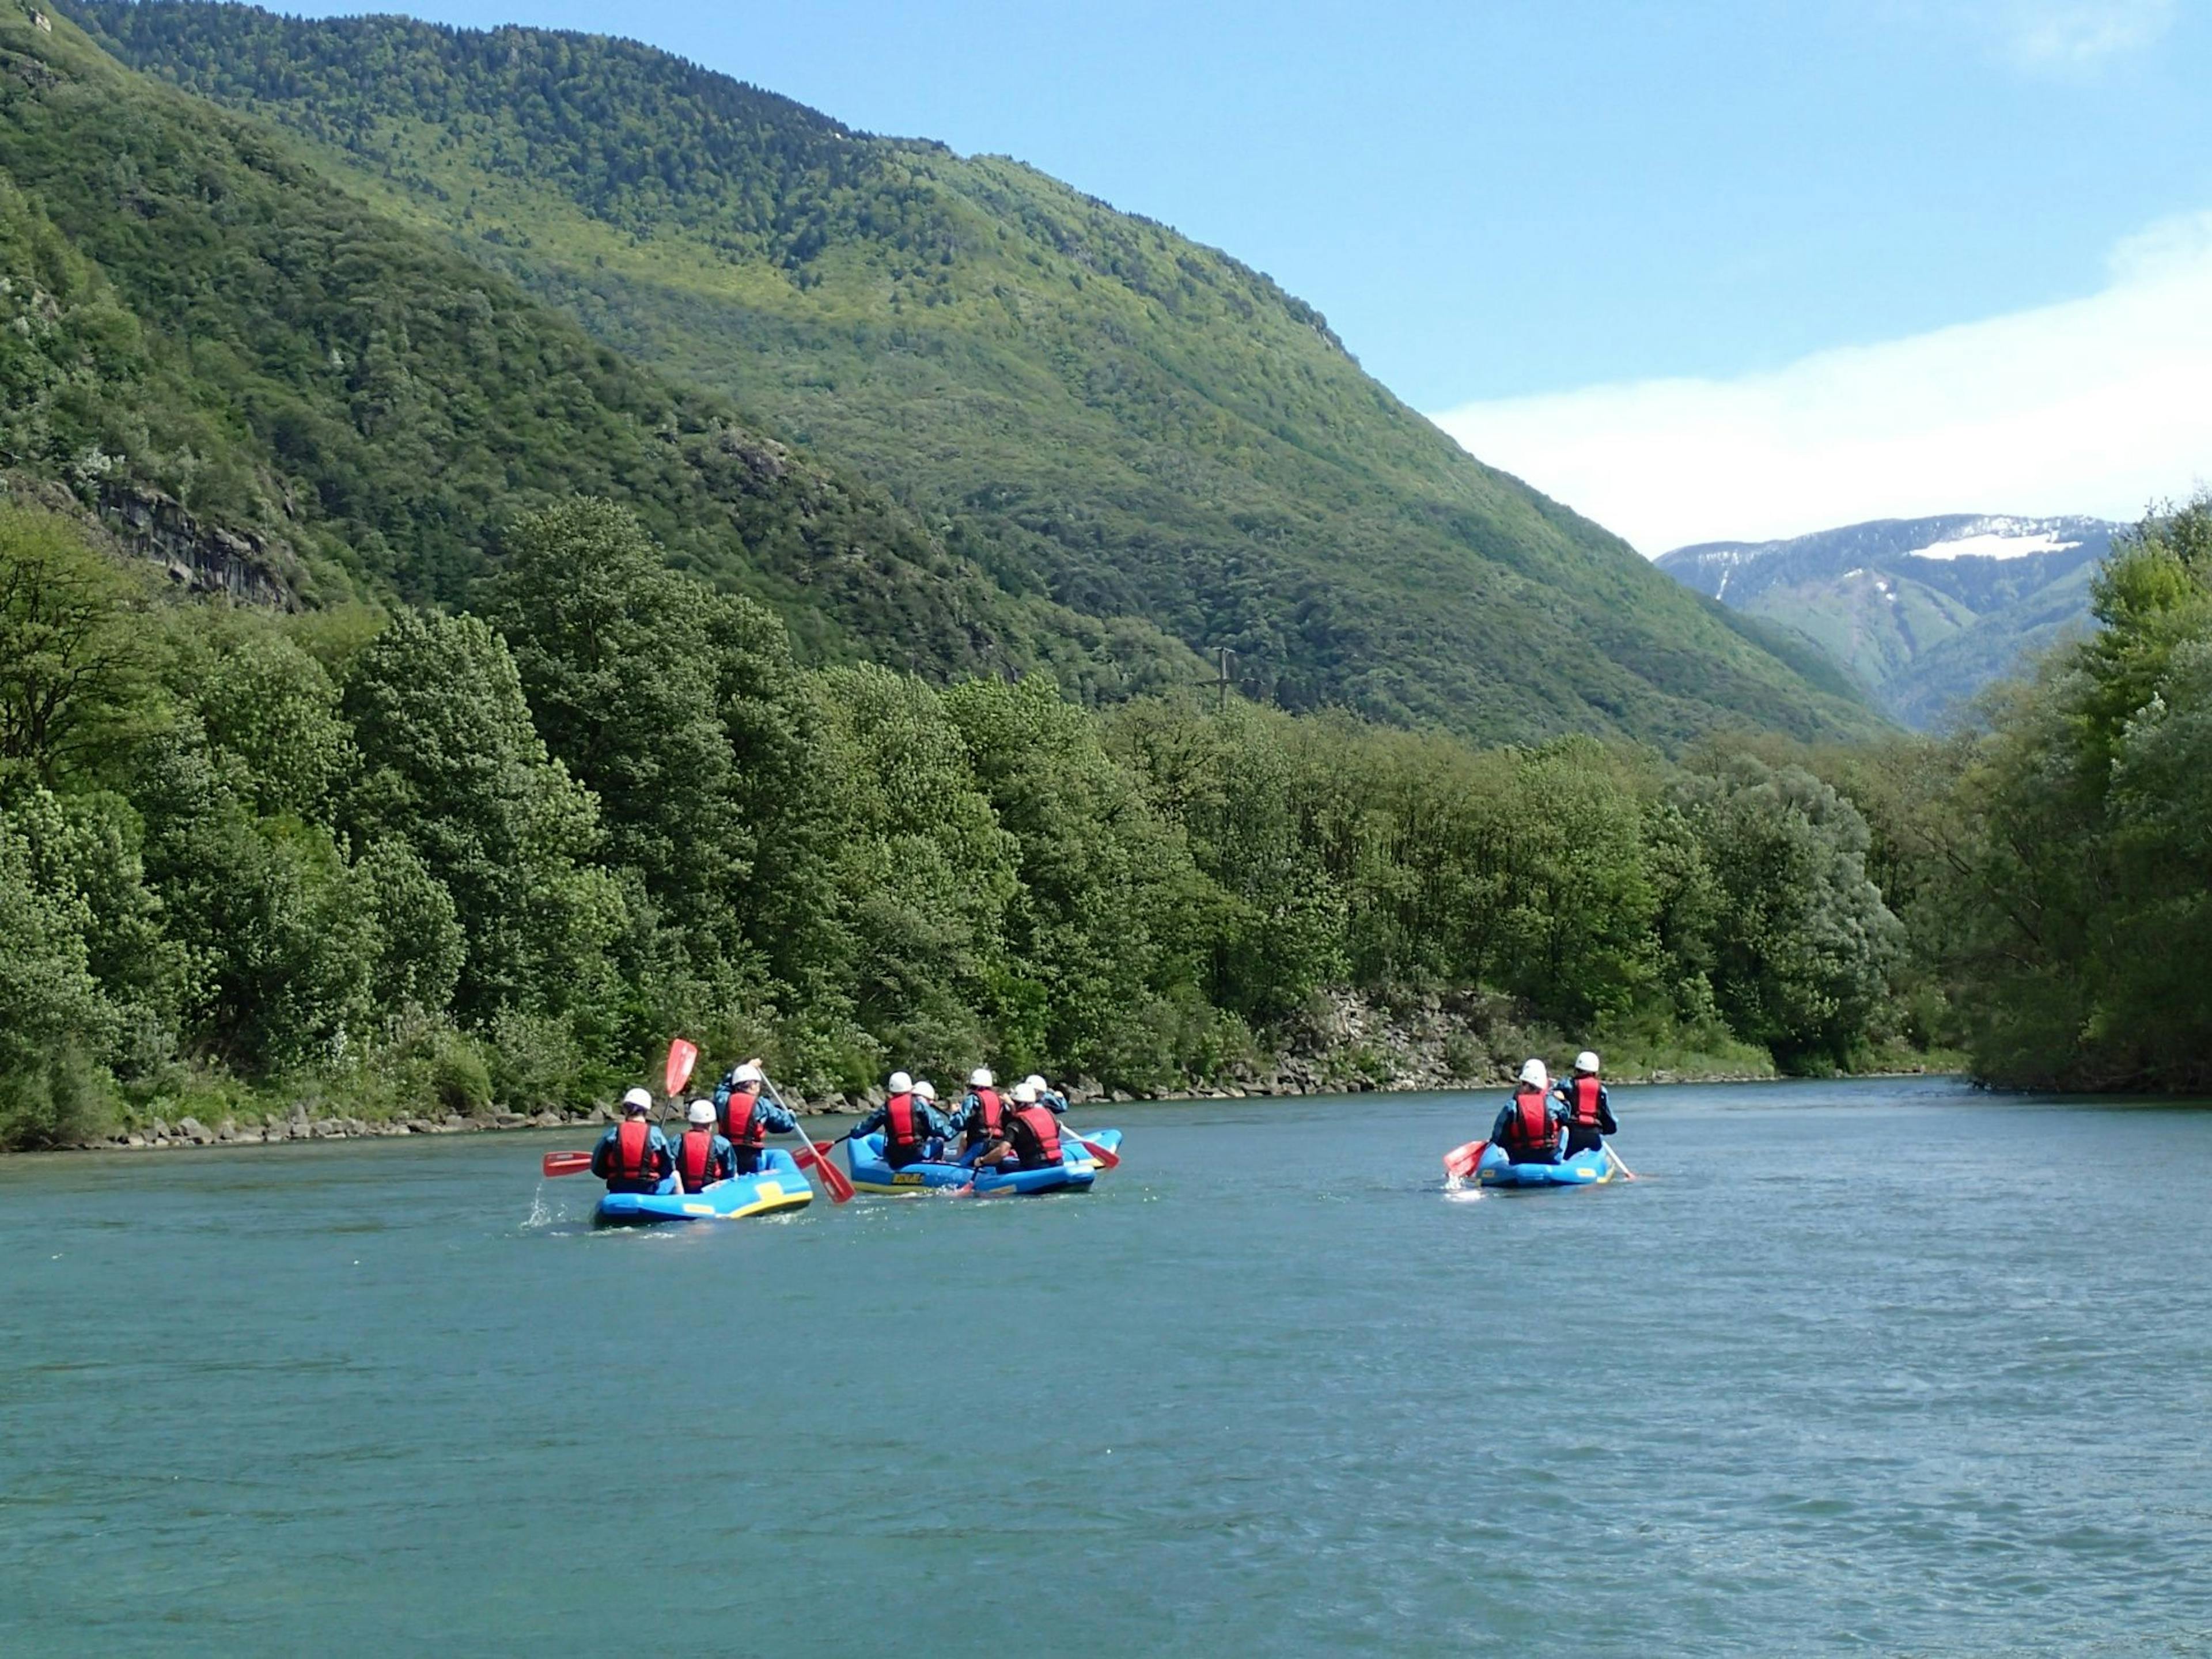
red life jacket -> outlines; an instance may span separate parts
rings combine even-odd
[[[741,1089],[731,1095],[726,1106],[723,1132],[735,1148],[757,1150],[765,1146],[767,1130],[758,1115],[758,1091]]]
[[[1600,1123],[1600,1097],[1602,1086],[1599,1079],[1592,1074],[1575,1077],[1571,1083],[1571,1094],[1568,1116],[1570,1123],[1577,1127],[1596,1129]]]
[[[653,1179],[650,1153],[651,1123],[646,1118],[626,1118],[618,1127],[616,1156],[616,1171],[618,1177],[627,1180],[641,1181]]]
[[[908,1092],[891,1095],[886,1102],[886,1155],[908,1151],[919,1152],[925,1140],[921,1115],[916,1110],[915,1097]]]
[[[1018,1108],[1012,1114],[1009,1127],[1018,1133],[1018,1146],[1024,1154],[1022,1160],[1026,1167],[1048,1167],[1063,1161],[1059,1120],[1049,1109],[1039,1104]],[[1026,1146],[1019,1146],[1019,1142],[1030,1143]]]
[[[1524,1161],[1523,1154],[1547,1157],[1554,1148],[1554,1134],[1549,1115],[1548,1097],[1546,1092],[1531,1089],[1516,1092],[1513,1114],[1508,1120],[1506,1153],[1515,1161]]]
[[[1000,1097],[995,1090],[988,1086],[974,1091],[977,1105],[976,1115],[981,1135],[986,1139],[996,1139],[1002,1131],[1003,1110]]]
[[[715,1174],[713,1146],[715,1133],[711,1127],[689,1129],[683,1137],[678,1148],[678,1166],[684,1192],[698,1193],[707,1186]]]

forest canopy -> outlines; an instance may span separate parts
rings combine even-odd
[[[1189,696],[1086,711],[1043,674],[935,685],[879,665],[804,667],[773,612],[680,573],[629,509],[580,497],[518,520],[465,611],[341,609],[296,616],[155,597],[60,515],[0,507],[0,907],[11,948],[1,997],[7,1138],[30,1145],[216,1093],[234,1112],[305,1095],[384,1111],[564,1106],[604,1097],[679,1029],[720,1056],[761,1050],[804,1091],[860,1091],[894,1063],[947,1073],[984,1059],[1137,1091],[1189,1084],[1262,1059],[1325,991],[1489,997],[1502,1044],[1542,1027],[1662,1048],[1758,1046],[1795,1070],[1851,1066],[1899,1036],[1888,983],[1901,932],[1866,872],[1870,832],[1848,799],[1800,764],[1734,752],[1680,767],[1644,749],[1582,738],[1504,750]],[[1470,1075],[1504,1060],[1475,1048]]]

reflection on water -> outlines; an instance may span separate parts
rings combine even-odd
[[[538,1177],[550,1137],[495,1137],[0,1162],[0,1651],[233,1654],[586,1651],[651,1643],[718,1653],[1176,1653],[2177,1652],[2212,1632],[2212,1481],[2200,1431],[2212,1401],[2212,1115],[1984,1097],[1942,1083],[1620,1090],[1625,1152],[1645,1180],[1560,1194],[1443,1193],[1439,1155],[1486,1127],[1497,1101],[1420,1097],[1117,1109],[1127,1161],[1086,1197],[976,1204],[862,1200],[771,1220],[594,1234],[590,1182]]]

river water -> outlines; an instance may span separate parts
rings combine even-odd
[[[859,1201],[775,1220],[593,1235],[589,1180],[538,1182],[537,1154],[571,1136],[498,1136],[0,1162],[0,1652],[182,1655],[587,1653],[642,1647],[726,1654],[1157,1654],[2212,1652],[2212,1113],[1986,1097],[1942,1081],[1621,1089],[1620,1148],[1646,1179],[1593,1191],[1447,1198],[1438,1156],[1486,1128],[1496,1096],[1182,1103],[1078,1113],[1128,1130],[1125,1165],[1080,1199]]]

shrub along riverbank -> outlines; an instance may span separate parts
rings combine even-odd
[[[2100,634],[1956,739],[1820,750],[1751,737],[1683,757],[1583,738],[1505,749],[1190,696],[1081,708],[1042,677],[936,685],[879,667],[801,668],[768,611],[675,574],[623,511],[580,500],[520,521],[465,613],[343,610],[292,616],[157,601],[63,518],[0,507],[0,1140],[40,1146],[152,1122],[527,1116],[608,1099],[681,1030],[716,1064],[753,1052],[808,1097],[857,1097],[894,1064],[951,1079],[980,1060],[1136,1095],[1210,1084],[1256,1090],[1489,1080],[1520,1055],[1597,1044],[1621,1073],[1911,1069],[1963,1037],[1983,1073],[2005,1080],[2185,1085],[2202,1005],[2185,971],[2203,915],[2202,787],[2210,514],[2203,505],[2148,527],[2100,580]]]

